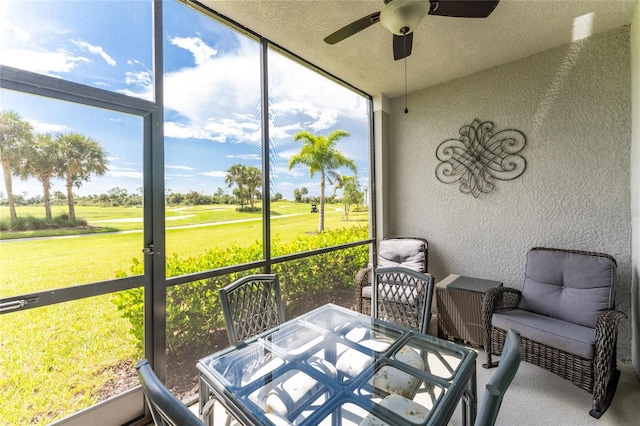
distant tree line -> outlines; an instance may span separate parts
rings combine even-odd
[[[82,206],[118,207],[140,207],[143,203],[142,188],[138,188],[136,192],[129,192],[126,188],[115,187],[102,194],[81,195],[74,194],[74,204]],[[165,201],[168,206],[187,205],[237,204],[236,196],[227,194],[223,188],[219,188],[212,196],[192,190],[186,193],[174,192],[170,189],[166,189]],[[363,192],[358,192],[353,199],[349,195],[346,188],[345,193],[341,196],[334,194],[325,197],[325,202],[329,204],[344,203],[349,206],[362,204]],[[14,206],[44,206],[44,199],[43,195],[30,196],[24,191],[22,194],[13,194]],[[308,191],[306,187],[294,190],[294,202],[309,204],[318,204],[320,196],[308,196]],[[61,191],[53,191],[50,198],[50,206],[57,206],[67,205],[67,195]],[[277,192],[270,198],[271,202],[276,202],[286,200],[281,193]],[[0,205],[8,205],[8,200],[4,192],[0,191]],[[256,195],[257,199],[261,199],[261,193],[257,190]],[[354,177],[344,176],[342,178],[354,179]],[[336,187],[336,191],[342,188]]]

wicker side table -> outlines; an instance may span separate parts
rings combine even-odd
[[[501,282],[451,274],[436,284],[435,292],[438,315],[438,333],[445,339],[462,341],[478,347],[483,347],[482,308],[482,302],[484,294],[490,288],[503,286]]]

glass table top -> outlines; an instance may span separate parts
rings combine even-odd
[[[432,424],[450,416],[475,371],[475,352],[464,347],[372,318],[344,308],[329,304],[283,324],[254,338],[201,359],[197,367],[204,382],[233,414],[255,424],[294,425],[318,424],[337,425]]]

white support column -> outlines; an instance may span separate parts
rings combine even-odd
[[[390,229],[390,207],[386,196],[389,192],[389,112],[390,108],[389,101],[384,95],[377,95],[373,97],[374,123],[374,137],[375,161],[376,215],[376,226],[377,234],[375,237],[379,240],[389,235]]]

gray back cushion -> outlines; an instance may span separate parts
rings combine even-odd
[[[549,249],[537,249],[529,251],[528,255],[520,308],[562,320],[594,328],[600,313],[613,308],[617,278],[616,263],[607,257]]]
[[[403,267],[420,272],[426,272],[425,257],[426,246],[424,242],[420,240],[408,239],[401,239],[387,239],[380,241],[379,245],[378,262],[378,267]]]

